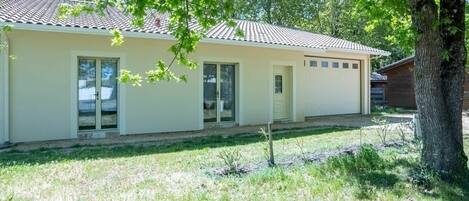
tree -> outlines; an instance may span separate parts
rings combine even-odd
[[[441,0],[438,6],[434,0],[410,0],[410,4],[413,23],[416,33],[415,69],[414,73],[415,81],[416,100],[422,126],[423,138],[423,161],[431,168],[445,174],[459,173],[467,171],[467,158],[463,149],[462,124],[462,109],[464,74],[464,66],[466,62],[465,33],[465,0]]]
[[[391,1],[381,0],[360,0],[359,3],[367,9],[369,14],[375,18],[371,25],[382,24],[389,24],[386,26],[394,31],[393,39],[407,43],[415,43],[415,62],[416,66],[414,72],[416,102],[421,123],[423,138],[423,145],[422,160],[426,166],[438,172],[446,175],[467,172],[467,158],[463,149],[462,126],[462,109],[464,74],[466,59],[465,28],[465,0],[395,0]],[[401,18],[406,18],[411,16],[411,29],[392,19]]]
[[[390,12],[380,7],[377,11],[367,9],[368,4],[361,1],[353,1],[333,0],[329,1],[319,0],[269,0],[270,4],[265,0],[253,1],[239,0],[235,0],[235,18],[263,22],[332,36],[360,43],[365,45],[387,50],[392,52],[391,56],[373,58],[372,63],[373,69],[377,69],[385,65],[413,54],[414,46],[412,37],[400,37],[404,35],[412,36],[410,15],[391,15],[399,11]],[[388,12],[389,17],[386,23],[381,20],[376,20],[375,15],[383,15],[384,12]],[[266,8],[268,6],[270,14],[266,13]],[[394,29],[398,26],[401,29]]]

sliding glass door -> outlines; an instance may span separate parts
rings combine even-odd
[[[235,64],[204,64],[203,71],[204,100],[203,104],[204,112],[204,122],[208,123],[211,122],[235,122]]]
[[[78,130],[87,130],[104,129],[117,128],[118,117],[117,104],[117,81],[118,59],[90,58],[78,58]]]

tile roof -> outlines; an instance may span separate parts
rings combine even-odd
[[[132,26],[130,22],[131,16],[126,15],[114,8],[107,8],[104,16],[96,14],[83,14],[78,17],[72,17],[65,20],[61,20],[57,19],[58,7],[61,3],[71,3],[76,2],[71,0],[0,0],[0,22],[43,25],[49,26],[68,27],[108,30],[115,28],[129,32],[152,33],[169,35],[168,26],[168,14],[150,13],[145,20],[145,24],[143,28],[137,28]],[[206,37],[214,39],[249,42],[287,46],[293,47],[340,51],[346,51],[359,52],[376,55],[390,55],[388,52],[356,43],[324,35],[262,23],[242,20],[236,20],[238,27],[244,31],[244,38],[235,37],[235,28],[228,27],[223,22],[212,28],[206,33]],[[198,24],[192,24],[192,28],[199,28]]]

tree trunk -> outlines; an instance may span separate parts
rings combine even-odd
[[[463,152],[462,129],[462,107],[465,57],[464,38],[464,0],[440,0],[441,18],[439,18],[438,7],[434,0],[410,0],[413,24],[417,34],[416,42],[415,61],[416,66],[414,71],[416,99],[422,132],[423,147],[422,158],[425,165],[442,174],[464,173],[467,168],[467,158]],[[447,27],[456,27],[460,29],[457,34],[451,34]],[[439,20],[449,18],[453,20],[443,20]]]

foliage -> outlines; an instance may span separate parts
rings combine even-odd
[[[327,1],[319,0],[268,0],[252,1],[238,0],[234,2],[236,10],[235,15],[236,18],[256,21],[260,21],[286,27],[294,28],[332,36],[356,42],[373,47],[391,51],[391,56],[372,59],[372,66],[374,70],[380,67],[413,54],[413,41],[410,29],[410,15],[398,15],[398,11],[386,11],[390,17],[387,23],[375,19],[375,15],[380,13],[369,13],[366,5],[371,4],[372,1],[349,1],[331,0]],[[395,34],[406,36],[405,41]]]
[[[400,137],[402,142],[407,142],[406,136],[410,133],[413,133],[414,131],[414,125],[412,121],[405,121],[401,120],[401,121],[397,126],[396,128]]]
[[[227,173],[230,174],[239,174],[241,170],[241,163],[242,155],[238,149],[234,149],[230,150],[223,150],[217,155],[223,162],[228,169]]]
[[[306,150],[305,149],[305,143],[304,139],[298,139],[300,138],[296,139],[295,144],[298,149],[299,150],[301,159],[305,162],[308,162],[309,161]]]
[[[371,112],[373,115],[377,115],[394,114],[409,114],[414,113],[417,111],[408,109],[398,107],[382,106],[374,106],[371,108]]]
[[[350,155],[343,157],[333,158],[327,162],[329,168],[336,170],[341,170],[349,172],[361,172],[366,171],[381,170],[384,168],[383,164],[383,159],[379,155],[377,151],[373,146],[368,144],[361,146],[359,151],[354,155]]]
[[[2,34],[6,34],[12,31],[13,27],[12,25],[7,25],[9,24],[1,26],[0,27],[0,36],[1,38]],[[5,42],[1,41],[0,44],[0,52],[6,48],[8,48],[8,44]]]
[[[376,132],[377,134],[380,138],[383,145],[386,145],[387,141],[388,134],[391,132],[391,127],[386,117],[382,117],[380,116],[378,117],[374,117],[373,116],[372,121],[376,126],[377,124]]]
[[[74,4],[64,3],[59,6],[58,17],[63,19],[72,16],[78,16],[83,13],[97,13],[103,15],[108,7],[114,7],[127,14],[132,17],[132,25],[138,28],[142,28],[146,18],[152,17],[155,12],[169,15],[169,23],[168,27],[171,34],[178,41],[168,49],[174,56],[172,60],[167,63],[161,59],[156,62],[154,70],[150,70],[145,73],[147,82],[152,83],[156,83],[163,80],[170,81],[168,80],[187,81],[186,75],[179,75],[174,73],[171,68],[175,63],[187,66],[190,70],[197,67],[196,63],[189,59],[188,55],[194,51],[196,46],[208,29],[219,23],[225,23],[233,28],[237,25],[232,19],[234,11],[234,4],[232,0],[190,0],[164,1],[142,0],[137,1],[117,0],[93,0],[80,2]],[[136,79],[137,77],[142,77],[138,74],[134,74],[128,70],[124,70],[121,74],[125,74],[126,78],[121,78],[121,82],[130,83],[134,86],[141,86],[142,79]],[[113,46],[121,45],[124,41],[123,36],[118,29],[114,29],[110,32],[113,36],[112,43]],[[197,23],[200,27],[200,29],[191,28],[193,23]],[[236,35],[243,35],[237,28]],[[161,19],[153,19],[157,21]],[[127,79],[130,77],[135,79]]]

